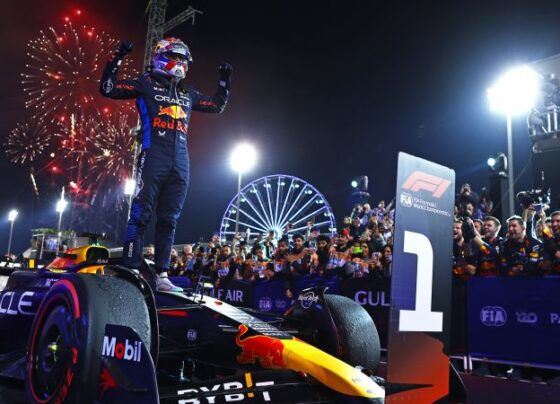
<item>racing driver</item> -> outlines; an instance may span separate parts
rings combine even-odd
[[[155,236],[155,267],[157,274],[157,287],[159,291],[182,292],[181,288],[174,285],[168,278],[171,248],[173,243],[176,224],[185,200],[189,179],[189,157],[187,147],[188,128],[191,110],[213,113],[222,113],[228,100],[232,67],[224,62],[219,67],[220,79],[218,89],[213,97],[207,96],[185,85],[184,80],[192,59],[190,51],[186,44],[177,38],[165,38],[158,42],[152,53],[152,64],[145,73],[132,80],[118,80],[118,72],[123,58],[132,51],[132,43],[122,41],[113,58],[105,67],[100,85],[101,95],[116,99],[130,99],[135,98],[141,121],[141,152],[137,161],[136,187],[123,247],[123,265],[137,270],[141,266],[144,234],[155,209],[157,218]]]

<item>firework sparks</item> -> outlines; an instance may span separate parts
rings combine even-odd
[[[130,118],[124,114],[116,114],[112,119],[103,122],[100,135],[96,137],[96,146],[97,150],[94,154],[94,162],[88,174],[89,182],[95,183],[102,186],[119,185],[123,185],[128,177],[130,177],[133,163],[133,155],[132,150],[134,142],[133,127],[130,123]]]
[[[25,107],[36,109],[38,115],[42,117],[49,116],[50,120],[60,119],[78,111],[102,111],[109,107],[122,108],[122,102],[117,104],[110,100],[102,97],[99,93],[99,81],[106,61],[111,57],[112,53],[118,46],[118,41],[112,38],[104,32],[98,32],[94,27],[82,26],[76,28],[68,21],[60,32],[51,27],[46,32],[40,31],[40,36],[28,43],[28,61],[25,71],[21,74],[23,87],[28,97]],[[131,59],[127,58],[123,62],[121,69],[121,77],[128,78],[135,74],[131,67]],[[133,110],[133,106],[130,102],[126,104],[129,110]]]
[[[98,151],[96,146],[97,140],[101,133],[101,128],[106,117],[101,117],[96,114],[92,115],[86,115],[82,113],[77,116],[73,114],[67,119],[58,122],[58,132],[54,135],[60,138],[59,150],[65,162],[71,166],[69,168],[74,169],[79,165],[87,164],[89,165],[94,164],[95,155]]]
[[[8,158],[14,163],[25,164],[27,163],[33,165],[49,145],[52,137],[48,131],[43,121],[39,119],[34,119],[23,123],[17,123],[16,127],[9,134],[4,144]]]

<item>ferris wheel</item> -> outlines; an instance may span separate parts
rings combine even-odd
[[[241,190],[230,202],[222,218],[220,229],[220,238],[223,242],[232,241],[235,234],[235,224],[238,223],[238,231],[243,239],[250,243],[256,239],[257,235],[266,236],[270,230],[274,230],[276,238],[280,238],[286,233],[307,233],[308,225],[311,221],[313,228],[318,229],[321,234],[332,235],[336,232],[336,222],[330,206],[324,196],[312,185],[299,178],[288,175],[277,174],[259,178],[244,186]],[[291,224],[291,229],[286,230],[288,224]],[[237,213],[237,205],[239,201],[239,213]]]

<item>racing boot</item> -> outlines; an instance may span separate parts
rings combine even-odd
[[[170,281],[168,277],[167,272],[163,272],[157,275],[156,283],[156,286],[158,291],[169,292],[182,293],[183,289],[175,285]]]

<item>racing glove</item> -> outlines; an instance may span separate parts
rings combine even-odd
[[[115,57],[118,59],[121,59],[128,54],[132,52],[133,48],[133,43],[129,41],[124,40],[123,42],[122,40],[118,48],[115,53]]]
[[[222,62],[224,63],[221,63],[218,69],[220,77],[220,86],[225,88],[229,90],[231,81],[231,77],[233,70],[232,66],[228,63],[226,62]]]

